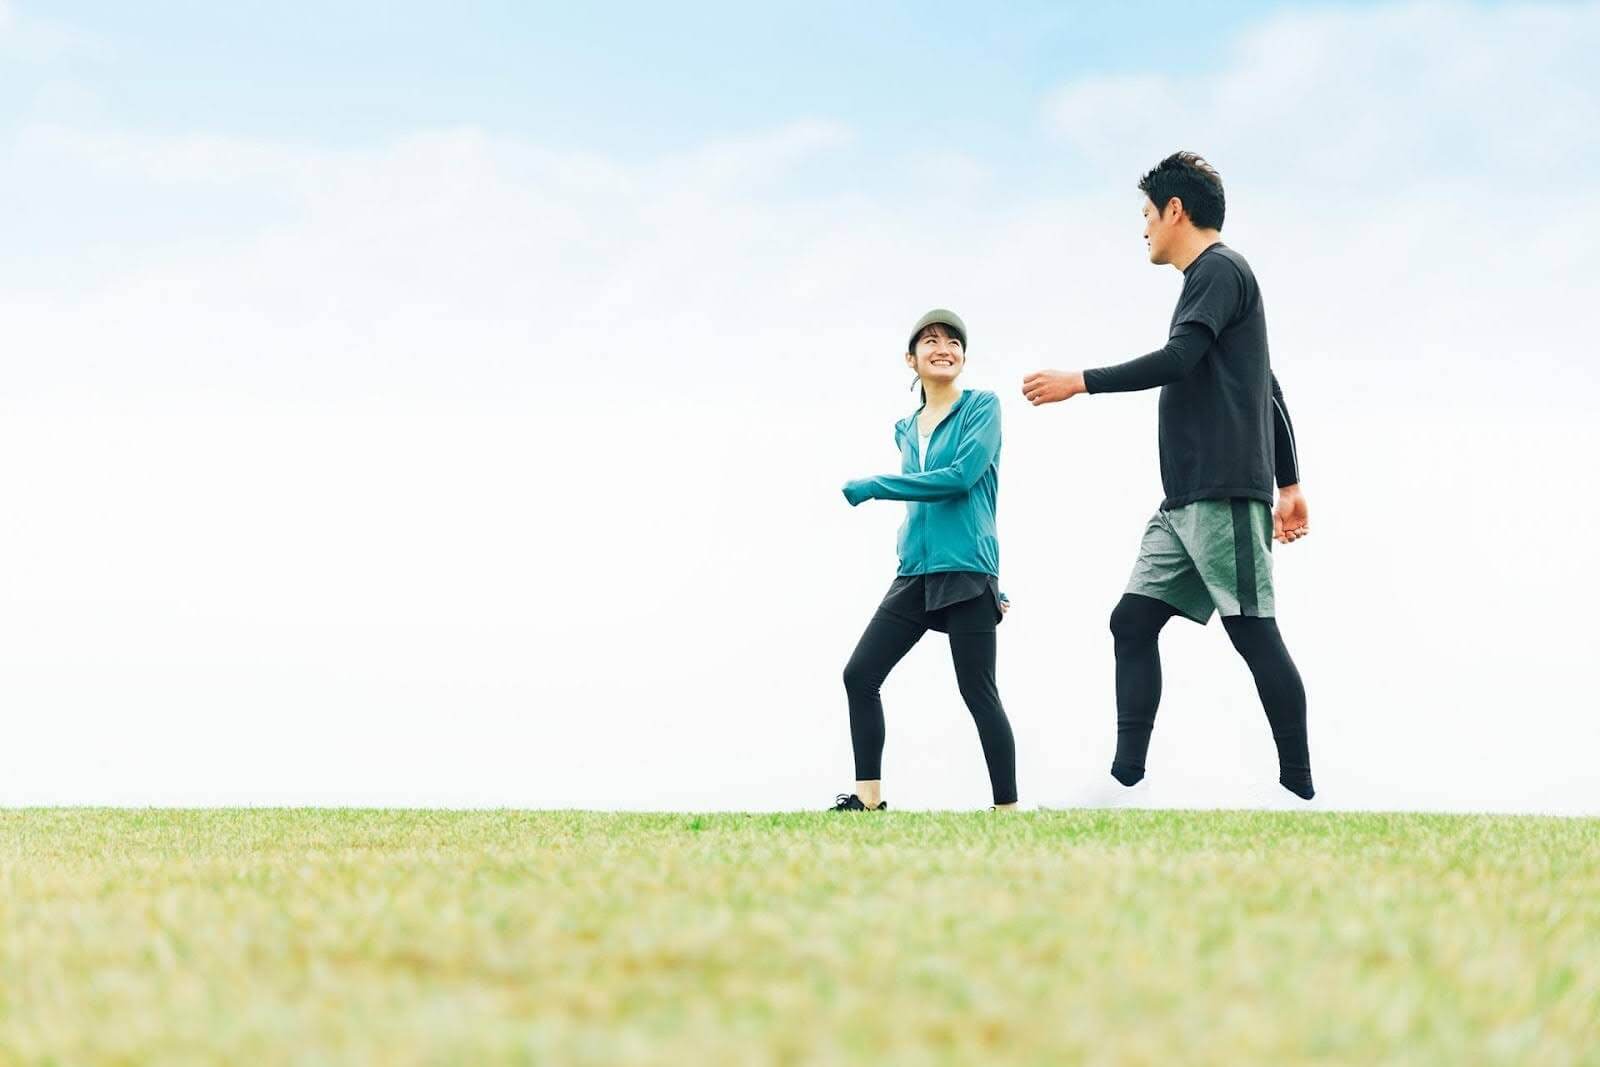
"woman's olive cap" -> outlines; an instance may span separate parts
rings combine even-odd
[[[962,344],[963,348],[968,347],[967,329],[960,317],[948,309],[935,309],[926,313],[919,319],[911,332],[906,351],[913,353],[918,335],[928,326],[936,324],[944,325],[953,331]]]

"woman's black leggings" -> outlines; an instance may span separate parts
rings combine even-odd
[[[926,632],[926,628],[881,610],[872,617],[844,671],[844,683],[847,691],[857,780],[870,781],[881,778],[881,758],[885,737],[885,723],[879,689],[889,673]],[[996,681],[996,633],[950,633],[949,641],[960,692],[974,720],[989,771],[995,805],[1017,802],[1014,737],[999,697]]]
[[[1157,642],[1160,629],[1178,612],[1161,600],[1127,593],[1112,612],[1111,627],[1115,646],[1118,741],[1112,774],[1125,785],[1133,785],[1144,776],[1146,755],[1161,694],[1162,678]],[[1300,676],[1284,644],[1274,619],[1236,616],[1222,618],[1229,638],[1250,669],[1270,725],[1279,756],[1281,784],[1308,800],[1314,795],[1309,760],[1306,724],[1306,698]]]

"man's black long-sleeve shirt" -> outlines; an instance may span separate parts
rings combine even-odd
[[[1273,501],[1273,485],[1296,485],[1300,478],[1293,430],[1279,385],[1270,368],[1264,313],[1259,288],[1244,258],[1219,242],[1208,247],[1186,268],[1184,286],[1172,319],[1167,346],[1140,358],[1083,373],[1089,393],[1132,391],[1160,387],[1159,439],[1165,510],[1202,499],[1241,497]]]

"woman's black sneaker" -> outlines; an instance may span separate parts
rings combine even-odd
[[[853,794],[841,794],[836,797],[836,802],[831,811],[858,811],[887,810],[887,802],[882,800],[876,808],[868,808],[858,796]]]

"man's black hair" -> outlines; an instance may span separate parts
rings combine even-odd
[[[1225,203],[1222,180],[1216,170],[1200,156],[1191,152],[1182,151],[1170,155],[1142,177],[1138,185],[1159,211],[1164,211],[1171,198],[1177,197],[1196,228],[1221,230],[1224,221]]]

